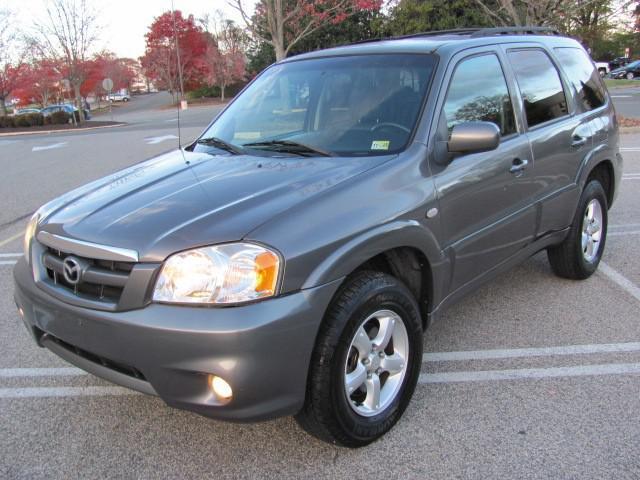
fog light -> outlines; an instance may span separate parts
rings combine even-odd
[[[231,386],[222,378],[214,375],[210,376],[210,382],[211,388],[219,400],[228,401],[231,399],[233,394]]]

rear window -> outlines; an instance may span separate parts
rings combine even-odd
[[[575,92],[577,102],[583,111],[589,111],[600,107],[605,104],[605,91],[599,73],[586,53],[582,49],[576,48],[565,47],[555,49],[557,55]]]
[[[566,98],[558,72],[548,56],[544,51],[537,49],[529,49],[525,50],[513,50],[508,53],[523,99],[528,126],[531,127],[559,118],[568,114]]]

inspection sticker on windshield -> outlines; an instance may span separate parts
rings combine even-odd
[[[388,150],[390,145],[390,141],[386,140],[375,140],[377,141],[373,141],[371,146],[371,150]]]

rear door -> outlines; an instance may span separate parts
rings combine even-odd
[[[579,193],[575,185],[576,174],[585,155],[591,150],[593,142],[593,129],[588,118],[577,112],[568,86],[550,53],[539,45],[533,44],[505,48],[518,88],[518,101],[523,112],[523,120],[531,146],[533,164],[530,173],[532,182],[530,186],[531,199],[537,203],[540,210],[537,228],[537,236],[565,228],[570,224]]]
[[[452,259],[453,269],[449,291],[453,292],[514,255],[532,241],[535,231],[535,212],[528,197],[530,149],[527,137],[523,134],[513,107],[512,94],[505,77],[503,65],[504,59],[501,53],[491,47],[457,55],[449,65],[444,85],[448,85],[437,107],[438,115],[432,170],[441,212],[442,244],[446,246]],[[449,159],[446,144],[454,125],[470,121],[490,121],[499,126],[501,133],[501,143],[495,151],[462,155]]]

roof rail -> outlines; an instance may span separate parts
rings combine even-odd
[[[358,44],[382,41],[387,40],[393,40],[417,38],[436,36],[451,35],[469,36],[471,38],[477,38],[489,36],[512,35],[563,35],[557,30],[549,27],[527,26],[510,26],[506,27],[490,27],[492,28],[476,27],[442,30],[438,30],[388,37],[367,39],[354,42],[352,44]]]
[[[550,27],[528,26],[516,26],[502,27],[476,29],[470,36],[473,37],[480,37],[498,35],[540,35],[544,34],[553,35],[563,35],[558,30]]]

